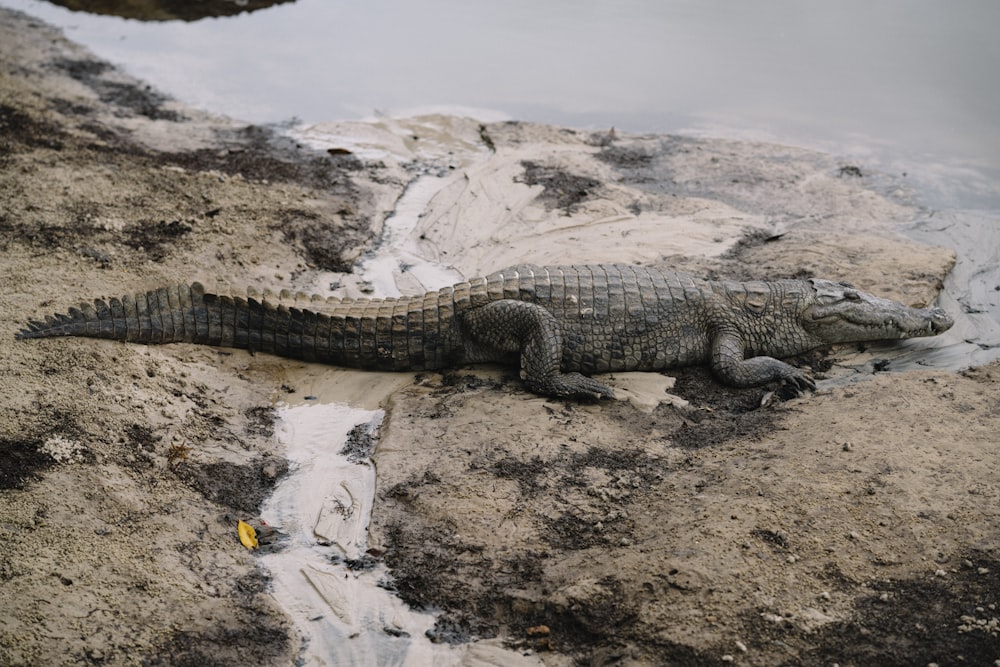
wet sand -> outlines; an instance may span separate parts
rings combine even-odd
[[[274,487],[298,469],[275,426],[274,405],[347,401],[386,412],[371,459],[377,471],[367,559],[389,570],[394,590],[407,604],[440,611],[430,634],[457,664],[484,664],[496,654],[461,647],[505,647],[530,664],[857,664],[988,664],[1000,657],[999,365],[958,372],[954,354],[978,334],[973,322],[950,338],[825,350],[802,359],[821,378],[819,391],[800,398],[720,387],[703,368],[670,373],[653,390],[628,376],[613,381],[642,400],[579,404],[528,395],[511,369],[466,369],[394,380],[242,352],[181,345],[150,347],[80,339],[15,342],[12,336],[25,321],[85,300],[194,279],[225,289],[249,285],[332,294],[408,293],[517,262],[630,261],[740,279],[822,275],[918,306],[934,301],[955,260],[954,252],[905,239],[898,232],[928,217],[914,193],[835,157],[782,146],[662,136],[613,136],[542,126],[435,117],[301,128],[290,138],[186,109],[93,58],[38,22],[4,11],[0,23],[0,177],[4,336],[0,336],[0,663],[16,665],[105,664],[317,664],[309,630],[282,605],[266,557],[239,544],[235,520],[258,521]],[[418,643],[388,624],[378,629],[399,657]]]

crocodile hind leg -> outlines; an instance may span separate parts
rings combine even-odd
[[[558,322],[548,310],[536,304],[513,300],[500,300],[463,312],[462,321],[468,336],[477,343],[504,353],[520,353],[522,379],[527,387],[535,393],[554,396],[580,396],[598,398],[614,398],[613,390],[602,383],[576,372],[564,373],[560,367],[563,349],[562,336]]]

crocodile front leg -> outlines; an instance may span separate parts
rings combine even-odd
[[[554,396],[578,396],[598,398],[613,398],[614,391],[602,383],[576,372],[563,373],[560,366],[563,352],[562,335],[559,324],[550,312],[540,305],[514,300],[499,300],[464,312],[461,318],[466,332],[476,342],[504,353],[520,352],[522,378],[528,388],[535,393]]]
[[[762,356],[745,358],[744,344],[739,335],[731,332],[726,332],[715,335],[712,348],[711,369],[718,379],[727,384],[739,387],[750,387],[762,385],[772,381],[782,381],[800,391],[807,389],[816,390],[815,382],[802,370],[772,357]]]

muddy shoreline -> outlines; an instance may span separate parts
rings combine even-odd
[[[309,663],[309,638],[274,600],[270,574],[236,537],[235,519],[251,520],[290,467],[273,427],[275,403],[324,399],[363,379],[273,357],[189,346],[144,347],[85,340],[13,341],[23,322],[84,299],[199,278],[208,285],[369,294],[381,284],[360,268],[385,239],[384,226],[416,177],[440,179],[401,247],[468,277],[520,261],[631,261],[741,280],[821,274],[918,306],[933,302],[955,260],[953,252],[903,239],[898,230],[925,216],[912,192],[834,157],[788,147],[663,136],[608,135],[524,124],[434,118],[337,125],[292,135],[215,118],[166,99],[24,15],[0,9],[0,238],[4,335],[0,337],[0,662],[11,665]],[[720,387],[703,368],[671,373],[655,391],[621,377],[622,388],[656,393],[652,402],[566,403],[527,395],[512,370],[473,368],[407,378],[364,397],[388,410],[372,457],[378,473],[369,557],[388,566],[403,601],[442,612],[431,636],[456,647],[488,637],[532,665],[746,664],[990,664],[1000,657],[1000,392],[1000,364],[965,370],[915,370],[942,342],[826,350],[802,359],[821,379],[819,392],[802,398]],[[398,289],[427,288],[425,273],[403,271],[394,277]],[[454,664],[479,664],[470,652]]]

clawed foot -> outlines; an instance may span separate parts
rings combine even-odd
[[[533,392],[550,396],[601,399],[613,399],[615,395],[613,389],[598,381],[575,372],[556,375],[539,380],[525,377],[525,383]]]
[[[807,391],[816,391],[816,384],[812,377],[805,371],[801,369],[793,367],[789,367],[789,371],[781,378],[784,385],[794,390],[799,396]]]

